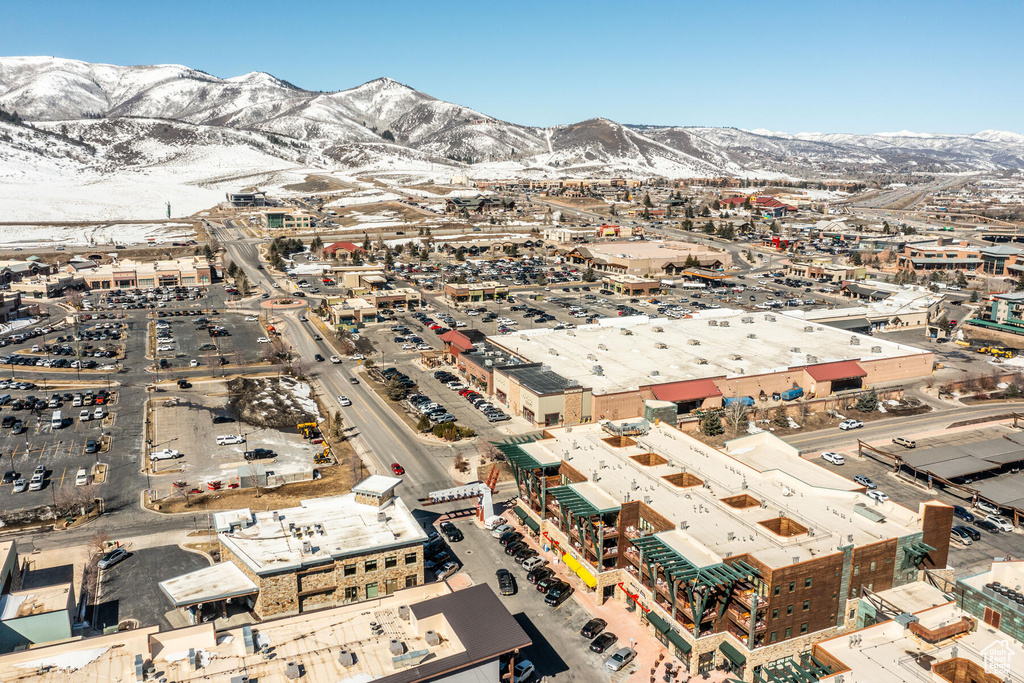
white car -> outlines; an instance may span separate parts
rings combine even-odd
[[[270,339],[266,337],[258,337],[256,341],[258,342],[256,343],[270,343]]]
[[[258,321],[258,318],[254,316],[249,316],[245,317],[245,322],[254,322]]]
[[[825,460],[835,465],[843,465],[845,462],[843,455],[835,452],[828,451],[821,453],[821,457]]]
[[[991,504],[984,500],[979,500],[975,504],[976,508],[986,513],[996,515],[1000,514],[1000,510],[995,506]]]
[[[79,468],[76,474],[75,486],[83,486],[88,484],[88,474],[84,468]]]
[[[993,524],[1002,532],[1013,532],[1013,525],[1005,518],[999,515],[990,514],[985,517],[985,520]]]
[[[855,429],[863,427],[863,422],[858,420],[851,419],[847,419],[840,423],[839,428],[842,430],[846,430]]]
[[[880,503],[889,501],[889,497],[883,492],[879,490],[871,490],[866,493],[867,496]]]
[[[512,683],[524,683],[532,679],[535,674],[535,666],[528,660],[521,660],[515,665],[512,679]]]
[[[151,460],[175,459],[181,456],[179,450],[166,448],[156,451],[152,451],[149,456]]]
[[[334,364],[339,364],[343,361],[342,360],[339,356],[333,354],[330,358],[330,362]]]
[[[401,347],[402,350],[415,350],[416,346],[414,344],[410,343],[403,343]]]
[[[157,351],[164,352],[171,351],[173,350],[173,346],[165,344],[157,347]]]
[[[351,400],[347,397],[343,395],[339,395],[337,398],[340,405],[344,407],[351,406],[352,404]]]
[[[190,367],[194,368],[199,366],[199,361],[195,359],[191,359],[193,360],[190,360]]]
[[[429,344],[423,343],[416,345],[417,350],[431,350],[432,348]]]
[[[236,434],[226,435],[218,436],[216,439],[218,445],[234,445],[244,443],[244,437]]]
[[[360,361],[365,359],[364,355],[359,354],[356,354],[349,356],[349,360],[354,361]]]

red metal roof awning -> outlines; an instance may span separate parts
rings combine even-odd
[[[868,373],[855,361],[840,361],[836,362],[814,365],[806,367],[806,371],[815,381],[822,382],[865,377]]]
[[[453,346],[461,352],[465,352],[473,349],[473,344],[466,336],[455,330],[452,330],[440,336],[440,340]]]
[[[678,403],[722,395],[722,393],[711,379],[699,379],[697,380],[682,381],[652,386],[651,389],[656,399]]]

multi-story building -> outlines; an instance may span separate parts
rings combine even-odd
[[[646,277],[658,277],[680,273],[693,265],[695,260],[698,266],[706,268],[728,268],[731,264],[731,255],[725,250],[704,245],[682,242],[646,241],[605,242],[576,247],[565,256],[567,262],[591,267],[598,271],[625,274]]]
[[[1018,335],[1024,335],[1024,292],[1019,293],[1012,293],[996,294],[987,299],[974,317],[968,320],[969,324],[980,328]]]
[[[296,211],[277,210],[275,211],[267,211],[262,214],[263,224],[266,229],[294,230],[307,229],[312,227],[314,223],[314,217],[306,212]]]
[[[205,286],[212,283],[215,269],[205,256],[191,256],[174,259],[146,262],[127,259],[85,268],[83,264],[68,264],[66,272],[82,279],[88,289],[93,290],[182,286]]]
[[[444,296],[454,302],[478,302],[505,299],[508,295],[508,287],[498,282],[487,281],[467,284],[445,283],[443,287]]]
[[[907,245],[897,259],[897,267],[901,270],[929,273],[933,271],[961,271],[999,277],[1018,277],[1024,270],[1024,250],[1007,245],[998,245],[982,247],[966,242],[953,242],[946,239],[940,239],[931,244],[916,243]]]
[[[209,607],[226,600],[246,597],[252,602],[252,610],[262,618],[301,613],[332,606],[382,597],[423,583],[423,543],[428,538],[403,501],[393,493],[402,479],[374,474],[356,485],[349,494],[304,501],[300,507],[268,512],[236,511],[216,514],[222,563],[162,582],[161,587],[176,607],[190,609],[194,619],[201,605]]]
[[[627,604],[693,675],[727,665],[749,680],[753,667],[806,652],[814,642],[835,634],[846,622],[847,599],[857,597],[862,587],[875,592],[915,581],[921,569],[946,567],[953,508],[938,501],[927,501],[915,512],[889,501],[880,504],[867,496],[863,487],[800,457],[799,451],[767,432],[728,441],[720,451],[664,423],[608,422],[548,430],[535,442],[500,445],[512,466],[520,498],[515,514],[544,539],[540,543],[574,570],[576,589],[591,592],[598,604],[613,598]]]

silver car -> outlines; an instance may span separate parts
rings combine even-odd
[[[605,662],[605,667],[612,671],[619,671],[628,664],[636,657],[637,653],[633,648],[620,648],[613,653]]]

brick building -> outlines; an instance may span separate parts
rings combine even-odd
[[[248,596],[254,612],[262,618],[288,615],[391,595],[394,591],[423,584],[423,544],[427,536],[404,503],[394,492],[402,479],[374,474],[356,485],[349,494],[304,501],[300,507],[268,512],[235,511],[216,514],[222,563],[163,582],[164,591],[179,608]]]
[[[605,422],[545,431],[540,441],[500,445],[511,464],[519,491],[519,505],[514,511],[574,573],[575,589],[592,593],[598,604],[610,599],[625,602],[692,675],[726,665],[748,681],[754,667],[806,652],[814,642],[831,636],[845,625],[847,600],[858,597],[862,590],[879,591],[916,581],[922,568],[946,568],[953,508],[937,501],[924,502],[916,512],[890,502],[877,503],[866,496],[864,487],[800,457],[799,451],[767,432],[729,441],[720,451],[664,424]]]

